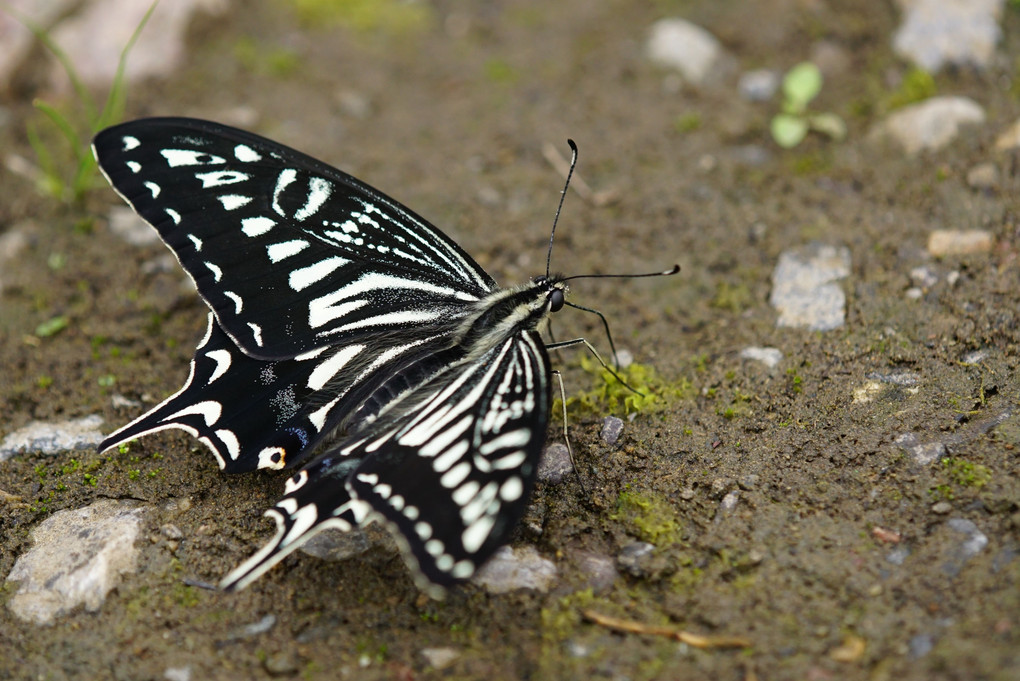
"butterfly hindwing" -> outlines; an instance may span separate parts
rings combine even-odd
[[[403,367],[419,364],[446,343],[442,328],[428,329],[431,334],[416,340],[380,338],[371,346],[359,342],[272,362],[254,359],[239,350],[210,314],[206,334],[196,349],[188,379],[180,390],[146,413],[110,435],[98,447],[102,451],[148,434],[171,428],[183,429],[211,449],[221,469],[233,474],[261,468],[279,469],[297,464],[343,422],[350,412]]]
[[[175,118],[137,120],[102,131],[93,142],[94,153],[108,180],[142,217],[153,225],[193,279],[223,328],[246,354],[263,359],[288,358],[314,349],[457,317],[469,306],[494,288],[494,282],[459,246],[409,209],[344,173],[303,154],[253,134],[209,122]]]
[[[379,518],[389,526],[412,566],[420,587],[437,595],[443,588],[470,577],[498,547],[506,543],[523,512],[533,486],[548,419],[549,400],[548,357],[540,338],[533,332],[525,332],[503,342],[482,357],[450,366],[401,399],[408,402],[384,411],[375,422],[310,463],[288,482],[287,493],[269,513],[278,523],[277,533],[265,548],[223,579],[226,589],[244,586],[325,527],[349,528]]]

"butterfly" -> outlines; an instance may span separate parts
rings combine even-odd
[[[206,445],[227,473],[303,466],[286,483],[283,497],[266,513],[276,521],[276,535],[260,550],[224,577],[219,586],[230,591],[248,585],[318,532],[330,527],[348,530],[379,520],[393,532],[418,587],[439,598],[449,586],[467,579],[508,539],[527,507],[546,435],[551,401],[549,349],[585,340],[545,344],[538,326],[566,304],[567,277],[546,274],[513,288],[503,288],[451,239],[399,202],[337,169],[271,140],[218,123],[186,118],[150,118],[103,129],[93,140],[93,154],[111,186],[156,230],[194,282],[209,310],[207,330],[191,361],[189,377],[181,389],[143,415],[109,435],[99,446],[101,452],[147,434],[171,428],[182,429]]]

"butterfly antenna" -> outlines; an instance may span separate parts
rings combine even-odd
[[[551,259],[552,250],[556,228],[561,212],[567,191],[569,187],[571,178],[577,163],[578,155],[578,149],[575,143],[572,139],[568,139],[567,142],[572,152],[571,159],[566,179],[555,215],[550,236],[547,257],[546,278],[548,279],[550,275]]]

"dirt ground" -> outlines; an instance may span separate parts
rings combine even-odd
[[[238,123],[327,160],[404,202],[445,230],[504,284],[539,274],[562,178],[543,157],[542,145],[578,141],[581,176],[597,191],[614,190],[617,199],[602,206],[568,195],[553,257],[554,269],[569,273],[649,271],[681,263],[681,275],[652,281],[577,281],[571,300],[603,311],[619,343],[661,376],[666,408],[638,412],[612,447],[599,438],[603,415],[575,410],[569,426],[588,494],[573,479],[539,488],[515,544],[532,545],[560,569],[552,591],[492,595],[470,584],[438,603],[419,594],[398,555],[385,546],[337,563],[297,553],[238,595],[201,590],[185,580],[215,582],[272,534],[263,512],[280,496],[287,473],[222,476],[203,447],[179,431],[143,439],[126,453],[23,455],[0,465],[0,575],[30,546],[29,532],[50,514],[105,498],[142,500],[148,509],[141,563],[93,614],[79,609],[48,628],[26,624],[0,606],[0,677],[23,679],[163,679],[166,669],[188,667],[193,678],[512,679],[1020,679],[1020,474],[1017,367],[1020,218],[1016,156],[993,152],[994,137],[1019,117],[1020,13],[1006,9],[1001,58],[990,72],[951,71],[934,77],[937,93],[969,95],[985,107],[989,120],[940,152],[913,157],[862,142],[867,129],[890,110],[909,70],[889,48],[897,17],[889,2],[598,2],[431,4],[418,25],[306,25],[284,3],[258,2],[192,25],[188,64],[169,81],[130,86],[128,116],[187,115]],[[32,240],[23,255],[4,266],[0,316],[0,437],[34,420],[53,421],[99,413],[110,431],[141,412],[112,404],[113,394],[152,403],[180,387],[206,314],[161,246],[133,247],[111,234],[105,218],[118,197],[98,185],[79,207],[41,197],[28,182],[0,168],[0,231],[26,229]],[[767,136],[778,103],[746,103],[731,82],[717,88],[669,87],[673,79],[642,56],[647,27],[674,13],[715,32],[742,68],[790,68],[822,41],[836,46],[841,60],[814,107],[844,116],[850,135],[840,144],[815,136],[783,152]],[[771,273],[781,251],[815,241],[850,248],[846,326],[826,333],[777,328],[769,299]],[[702,651],[664,637],[614,631],[584,619],[582,610],[709,635],[746,637],[749,648]],[[992,252],[933,260],[925,252],[929,232],[939,228],[990,230],[997,241]],[[24,134],[36,91],[28,82],[8,106],[0,147],[33,158]],[[613,560],[638,539],[656,545],[652,554],[608,585],[587,572],[591,557]],[[600,387],[572,352],[553,357],[574,395]],[[557,334],[605,340],[590,314],[557,314]],[[946,446],[947,458],[923,466],[897,441],[903,434]],[[951,519],[968,519],[987,537],[988,545],[967,561]],[[774,371],[738,356],[747,345],[779,347],[785,357]],[[973,190],[966,172],[988,160],[1001,171],[997,188]],[[925,264],[940,278],[917,299],[907,297],[911,270]],[[440,671],[421,651],[452,647],[459,655]],[[73,458],[92,472],[94,484],[58,474]],[[39,335],[39,324],[62,314],[69,324],[53,335]],[[244,630],[271,613],[276,625],[261,635]],[[181,529],[181,539],[160,531],[168,522]]]

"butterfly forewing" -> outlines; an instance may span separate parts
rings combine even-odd
[[[492,279],[450,239],[400,204],[346,174],[291,149],[249,133],[202,121],[171,118],[130,122],[102,131],[94,141],[95,156],[113,187],[157,230],[192,278],[224,329],[248,355],[265,359],[286,358],[321,347],[417,327],[463,315],[465,308],[495,288]]]

